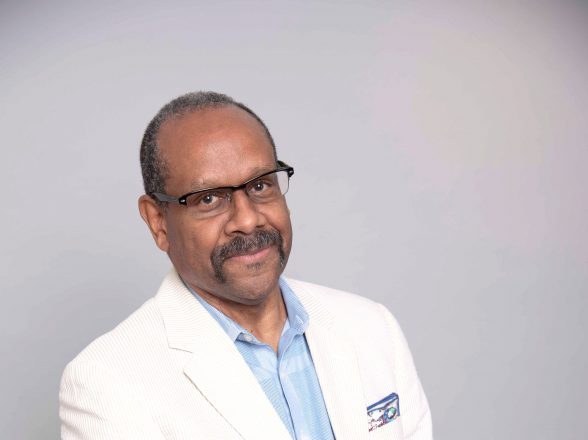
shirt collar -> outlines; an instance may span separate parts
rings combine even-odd
[[[279,281],[280,288],[287,312],[287,319],[285,325],[284,331],[290,328],[297,334],[303,334],[308,327],[309,317],[306,311],[284,278],[280,276]],[[219,324],[231,339],[233,342],[242,334],[252,334],[219,310],[214,307],[207,302],[186,283],[182,280],[185,286]]]
[[[298,334],[303,334],[307,329],[309,322],[309,318],[308,314],[301,303],[284,278],[280,276],[279,280],[279,284],[286,308],[290,327]]]

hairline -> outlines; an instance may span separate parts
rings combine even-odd
[[[229,102],[225,103],[211,103],[195,108],[189,108],[182,111],[170,114],[158,121],[158,126],[155,135],[155,145],[158,156],[160,155],[160,134],[163,127],[167,124],[181,119],[192,114],[230,107],[234,107],[243,111],[253,118],[262,128],[270,144],[275,161],[278,161],[276,147],[273,138],[264,122],[254,113],[247,107],[240,103],[236,102]],[[163,160],[163,157],[159,157]]]

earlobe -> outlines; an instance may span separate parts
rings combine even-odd
[[[162,251],[167,252],[169,247],[167,236],[167,226],[164,211],[152,198],[147,195],[142,195],[138,201],[138,207],[141,216],[147,225],[151,233],[156,244]]]

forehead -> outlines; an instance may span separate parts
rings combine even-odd
[[[234,105],[195,111],[176,119],[169,120],[161,127],[158,139],[160,153],[166,165],[168,177],[166,184],[168,190],[177,187],[178,191],[202,186],[232,184],[251,177],[258,172],[270,170],[276,165],[273,150],[267,134],[261,125],[252,115]]]

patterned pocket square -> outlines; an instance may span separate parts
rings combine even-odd
[[[378,401],[368,406],[367,408],[368,426],[370,432],[396,419],[400,416],[399,405],[399,397],[395,392]]]

